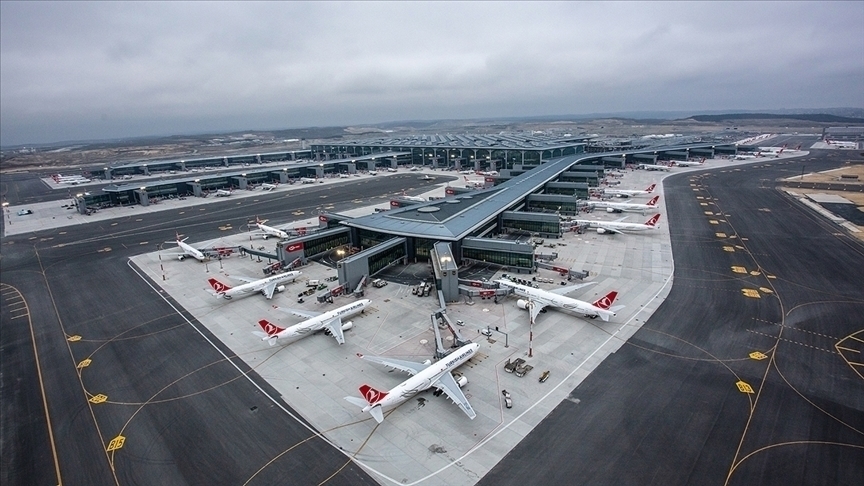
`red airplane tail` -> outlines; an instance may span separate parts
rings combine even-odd
[[[271,323],[265,319],[263,319],[258,321],[259,326],[261,327],[268,336],[272,336],[284,331],[284,328],[281,328]]]
[[[649,193],[653,192],[653,191],[656,186],[656,184],[652,184],[645,190]]]
[[[611,291],[605,296],[592,303],[596,307],[607,310],[611,307],[618,294],[617,291]]]
[[[656,205],[659,200],[659,195],[657,196],[655,196],[650,200],[646,203],[646,205],[651,206],[656,206]]]
[[[383,392],[375,389],[368,385],[364,384],[359,389],[363,397],[370,405],[374,405],[384,399],[388,394],[388,392]]]
[[[660,213],[656,214],[648,220],[645,224],[647,226],[654,227],[659,220],[660,218]]]
[[[223,293],[231,289],[231,287],[219,281],[214,278],[210,278],[208,281],[212,288],[218,293]]]

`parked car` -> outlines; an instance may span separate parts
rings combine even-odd
[[[504,398],[506,408],[512,408],[512,399],[510,393],[506,390],[502,390],[502,394]]]
[[[21,216],[33,214],[33,211],[28,209],[22,209],[17,212],[18,217],[19,216]]]

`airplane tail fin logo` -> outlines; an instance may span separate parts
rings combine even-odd
[[[617,296],[617,291],[612,291],[605,296],[599,299],[593,303],[594,306],[605,310],[608,310],[612,305]]]
[[[284,331],[284,329],[277,326],[273,324],[266,320],[259,320],[258,324],[264,331],[267,335],[272,337],[280,332]]]
[[[659,195],[657,196],[655,196],[645,204],[648,206],[656,206],[656,205],[659,200]]]
[[[649,193],[653,192],[653,191],[656,186],[656,184],[652,184],[645,190]]]
[[[660,218],[660,213],[656,214],[645,223],[646,226],[652,227],[656,226],[656,225]]]
[[[388,394],[387,392],[383,392],[375,389],[368,385],[363,384],[359,389],[362,395],[367,402],[371,405],[373,405],[384,399]]]
[[[213,289],[218,293],[223,293],[231,289],[231,287],[211,277],[208,281]]]

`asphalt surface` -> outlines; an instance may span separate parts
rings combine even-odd
[[[155,213],[138,213],[122,218],[3,238],[0,279],[3,300],[0,375],[3,414],[0,447],[2,484],[320,484],[376,484],[366,473],[299,421],[268,384],[216,340],[197,322],[138,275],[127,259],[173,239],[177,229],[199,242],[226,234],[220,228],[231,222],[232,232],[243,232],[246,222],[257,214],[276,223],[291,218],[285,211],[302,210],[310,215],[326,201],[336,212],[383,201],[372,194],[394,194],[405,187],[413,195],[429,184],[410,174],[351,181],[341,186],[315,186],[288,193],[277,193]],[[18,193],[31,182],[3,180]],[[113,440],[123,436],[122,447],[108,452]]]
[[[671,176],[663,182],[675,262],[674,285],[666,301],[620,350],[608,358],[478,484],[482,485],[665,484],[764,484],[859,485],[864,477],[864,385],[862,381],[863,331],[857,339],[847,337],[864,329],[864,246],[775,188],[774,179],[800,173],[803,164],[809,172],[836,168],[850,156],[832,151],[817,151],[804,158]],[[763,353],[762,360],[749,357],[752,352]]]

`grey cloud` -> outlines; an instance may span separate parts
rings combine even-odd
[[[270,3],[31,3],[1,2],[0,7],[0,140],[3,145],[59,140],[294,126],[368,123],[399,119],[559,114],[623,110],[653,110],[864,106],[862,45],[864,41],[864,12],[859,3],[742,2],[600,3],[398,3]]]

